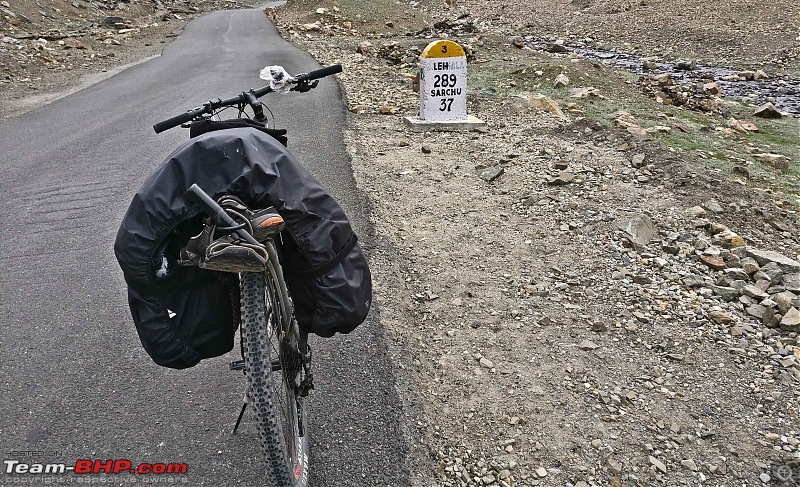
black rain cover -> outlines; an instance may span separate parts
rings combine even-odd
[[[128,282],[136,286],[156,287],[155,273],[159,260],[156,254],[160,246],[180,224],[196,218],[200,210],[188,201],[185,192],[195,182],[215,199],[225,194],[235,195],[252,208],[275,207],[286,222],[281,259],[287,283],[293,298],[299,324],[308,331],[326,337],[351,331],[365,319],[371,300],[371,276],[366,262],[344,211],[313,176],[276,140],[253,128],[236,128],[205,133],[188,141],[173,152],[168,158],[144,183],[134,197],[118,232],[115,244],[115,253]]]

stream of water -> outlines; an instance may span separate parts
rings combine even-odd
[[[737,74],[743,70],[699,65],[690,70],[679,69],[676,62],[669,62],[654,58],[580,46],[563,46],[569,51],[588,59],[596,59],[617,67],[622,67],[641,75],[661,73],[669,73],[677,83],[690,83],[707,82],[710,74],[720,87],[722,95],[726,98],[741,100],[747,98],[758,105],[771,101],[780,110],[800,119],[800,79],[787,76],[772,76],[768,79],[755,81],[724,81],[724,77]],[[526,39],[528,46],[542,48],[553,43],[544,40]],[[646,59],[654,61],[657,66],[656,70],[645,71],[642,64]]]

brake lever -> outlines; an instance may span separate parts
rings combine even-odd
[[[290,91],[307,92],[312,89],[316,88],[320,80],[314,80],[312,84],[307,81],[303,81],[296,84]]]

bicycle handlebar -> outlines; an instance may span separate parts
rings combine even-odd
[[[299,82],[303,82],[318,79],[342,72],[342,65],[336,64],[318,70],[312,71],[308,73],[299,75],[296,77]]]
[[[257,90],[251,90],[248,92],[244,92],[237,96],[224,100],[219,99],[207,102],[202,107],[196,108],[163,121],[154,124],[153,129],[157,134],[190,121],[207,113],[211,113],[220,108],[245,104],[250,104],[253,96],[256,99],[264,95],[273,91],[268,85]],[[337,64],[295,76],[292,82],[295,86],[292,90],[304,85],[311,81],[342,72],[342,66]]]
[[[157,134],[174,127],[190,121],[194,118],[201,115],[207,110],[204,107],[189,111],[152,125],[154,130]]]

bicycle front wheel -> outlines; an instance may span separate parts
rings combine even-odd
[[[308,482],[308,462],[309,444],[302,401],[298,396],[298,385],[302,369],[298,349],[298,328],[292,317],[291,306],[280,270],[271,258],[265,273],[242,273],[240,279],[241,295],[243,355],[248,386],[248,394],[254,410],[262,446],[267,462],[267,472],[271,479],[271,485],[278,487],[306,487]]]

